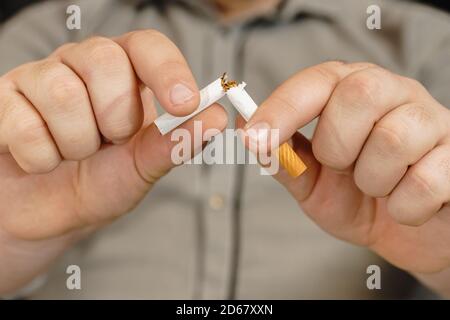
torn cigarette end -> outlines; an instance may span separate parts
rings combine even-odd
[[[197,109],[189,115],[182,117],[176,117],[168,113],[163,114],[154,121],[154,123],[163,136],[172,130],[201,112],[220,99],[226,94],[232,104],[247,122],[257,109],[257,105],[244,88],[246,85],[244,82],[240,84],[233,80],[228,80],[226,72],[220,78],[211,83],[200,91],[200,103]],[[292,177],[297,177],[303,173],[307,168],[306,166],[289,144],[285,143],[278,148],[278,158],[281,164]]]
[[[226,92],[230,89],[238,86],[237,82],[234,80],[228,80],[226,71],[221,77],[221,85],[224,91],[225,92]]]
[[[162,135],[166,134],[198,114],[223,97],[228,90],[234,87],[238,87],[236,81],[228,81],[226,72],[221,77],[217,79],[205,87],[200,91],[200,102],[198,107],[195,111],[190,114],[186,116],[178,117],[172,115],[168,113],[164,113],[164,114],[155,119],[154,123]]]

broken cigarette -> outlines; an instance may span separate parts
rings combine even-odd
[[[170,114],[166,113],[157,118],[154,122],[162,135],[166,134],[204,110],[208,107],[222,98],[226,94],[232,104],[247,122],[258,108],[255,102],[245,90],[246,83],[237,84],[237,82],[227,80],[226,73],[221,77],[211,83],[200,91],[200,102],[198,108],[192,113],[186,116],[181,117],[177,117]],[[305,164],[288,143],[284,143],[276,150],[278,158],[281,164],[292,177],[299,177],[307,168]]]
[[[226,81],[226,73],[222,77],[222,85],[230,101],[246,121],[250,119],[257,109],[257,105],[245,89],[246,83],[237,84],[235,81]],[[305,164],[288,143],[284,143],[276,150],[277,156],[281,164],[286,170],[291,177],[299,177],[307,168]]]
[[[166,113],[158,117],[154,122],[157,127],[162,135],[166,134],[193,117],[201,112],[214,103],[221,99],[225,94],[224,88],[222,86],[223,78],[219,78],[208,85],[201,90],[200,91],[200,102],[198,108],[193,112],[187,116],[179,117],[174,116],[168,113]]]

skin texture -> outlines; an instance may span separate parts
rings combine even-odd
[[[128,33],[116,39],[92,38],[77,44],[68,44],[58,49],[49,58],[20,66],[0,78],[0,194],[0,274],[9,276],[0,278],[0,294],[12,292],[46,269],[49,263],[73,242],[131,210],[146,194],[157,180],[174,167],[170,156],[171,148],[177,142],[171,142],[170,135],[162,136],[152,122],[156,115],[153,103],[154,95],[166,110],[175,115],[186,115],[195,110],[199,101],[199,92],[189,67],[176,46],[165,36],[152,30]],[[223,129],[228,121],[222,106],[214,105],[182,126],[193,132],[193,121],[203,120],[203,129]],[[172,89],[180,93],[180,84],[190,88],[192,97],[174,103]]]
[[[156,31],[146,30],[126,34],[116,39],[96,38],[63,46],[46,59],[21,66],[0,77],[0,226],[0,273],[9,277],[0,277],[0,294],[13,292],[41,273],[70,245],[134,208],[156,182],[173,167],[170,157],[172,143],[169,135],[163,137],[151,123],[156,114],[153,103],[155,97],[167,111],[175,115],[190,114],[198,105],[199,93],[191,72],[180,52],[170,40]],[[280,131],[282,143],[292,137],[294,147],[308,165],[307,173],[293,180],[284,171],[275,176],[291,193],[309,216],[326,231],[339,238],[368,247],[398,266],[415,274],[425,282],[444,293],[450,259],[449,206],[450,192],[449,111],[432,98],[418,82],[366,63],[349,64],[329,62],[299,72],[280,86],[260,107],[246,128],[263,123]],[[227,124],[226,112],[215,104],[182,126],[192,131],[194,119],[203,121],[203,130],[214,128],[222,130]],[[311,142],[295,131],[320,115],[320,121]],[[188,95],[179,85],[189,88],[192,94]]]
[[[328,62],[299,72],[280,86],[260,107],[244,128],[280,129],[280,144],[292,137],[294,148],[308,166],[306,173],[297,178],[292,178],[283,170],[274,177],[285,186],[312,220],[330,234],[352,243],[368,247],[400,268],[410,271],[430,286],[445,294],[449,295],[450,237],[450,128],[450,111],[435,100],[419,82],[400,76],[374,65],[366,63],[347,64],[340,62]],[[320,117],[313,139],[309,141],[296,131],[318,116]],[[277,147],[264,140],[252,142],[269,144],[269,148]],[[237,125],[245,126],[240,119]]]

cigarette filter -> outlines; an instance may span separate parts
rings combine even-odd
[[[227,86],[223,86],[230,101],[246,121],[248,121],[257,109],[257,105],[245,89],[246,84],[242,83],[238,85],[234,82],[227,82]],[[299,177],[307,168],[305,164],[288,143],[283,143],[276,151],[280,163],[286,170],[291,177]]]
[[[198,108],[192,113],[186,116],[181,117],[177,117],[170,114],[166,113],[158,117],[154,122],[157,127],[162,135],[164,135],[177,127],[183,123],[201,112],[214,103],[221,99],[225,94],[224,88],[222,86],[223,79],[221,77],[208,85],[200,91],[200,102]]]

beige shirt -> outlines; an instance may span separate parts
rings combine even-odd
[[[48,273],[46,283],[31,297],[36,298],[175,298],[202,298],[211,299],[234,298],[401,298],[411,294],[411,279],[387,265],[368,250],[339,241],[324,233],[307,218],[290,195],[270,177],[260,175],[257,165],[185,165],[174,170],[160,182],[133,212],[80,243],[61,258]],[[179,47],[188,61],[201,88],[227,70],[232,77],[248,82],[248,90],[257,102],[261,102],[281,83],[294,73],[306,67],[333,59],[374,62],[398,73],[419,79],[443,105],[450,106],[450,20],[448,15],[419,5],[393,0],[310,0],[286,1],[280,9],[263,17],[250,19],[228,26],[218,25],[214,11],[201,1],[178,1],[162,13],[151,5],[138,8],[136,0],[73,0],[48,2],[31,7],[5,24],[0,32],[0,74],[26,61],[43,58],[64,42],[81,40],[93,35],[114,36],[136,29],[155,28],[168,35]],[[82,11],[81,31],[66,29],[66,9],[69,4],[79,4]],[[372,264],[380,265],[382,270],[382,290],[368,290],[366,286],[366,268]],[[82,289],[70,291],[66,287],[66,267],[73,264],[80,266],[82,271]],[[382,30],[370,30],[366,27],[367,7],[371,4],[379,4],[382,10]],[[314,124],[303,129],[307,135],[311,135]]]

